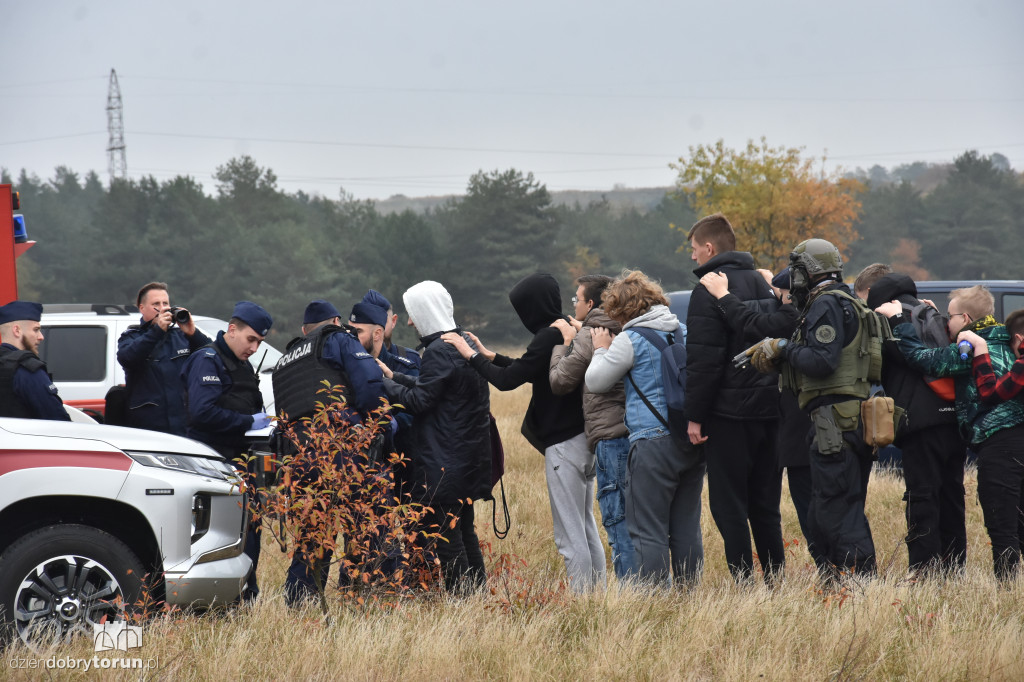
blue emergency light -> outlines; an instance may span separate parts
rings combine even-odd
[[[14,231],[14,243],[23,243],[28,241],[27,232],[23,215],[13,215]]]

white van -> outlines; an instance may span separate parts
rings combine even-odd
[[[104,415],[106,393],[111,387],[125,382],[124,372],[117,360],[117,342],[123,332],[131,325],[140,323],[140,316],[137,307],[108,304],[44,304],[41,325],[44,338],[39,350],[40,357],[46,364],[65,403],[74,406],[99,419]],[[265,411],[274,414],[274,401],[270,374],[282,354],[265,341],[249,360],[259,376]],[[193,315],[197,327],[212,339],[227,328],[227,322],[217,318]]]

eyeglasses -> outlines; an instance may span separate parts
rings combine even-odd
[[[575,295],[571,297],[571,303],[574,305],[578,304],[578,297]]]
[[[964,326],[969,325],[973,322],[969,313],[965,312],[952,312],[948,315],[951,323],[953,317],[956,317],[960,315],[964,315]]]

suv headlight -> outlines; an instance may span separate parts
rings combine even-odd
[[[165,469],[185,473],[234,482],[239,479],[234,468],[226,462],[198,457],[179,454],[150,452],[127,451],[126,453],[135,461],[145,466]]]

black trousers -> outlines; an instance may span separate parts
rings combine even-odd
[[[438,532],[443,536],[430,547],[440,561],[442,574],[447,591],[473,590],[486,584],[486,570],[482,553],[474,525],[474,505],[433,503],[430,506],[434,511],[424,516],[422,523],[431,532]],[[436,524],[438,528],[429,528]]]
[[[873,574],[876,568],[875,551],[869,525],[864,510],[869,478],[873,462],[871,448],[866,445],[858,431],[845,431],[843,435],[843,448],[835,454],[822,454],[819,450],[816,436],[812,439],[810,454],[812,485],[812,496],[808,511],[808,524],[816,550],[827,559],[833,576],[852,571],[862,574]]]
[[[807,548],[815,564],[819,570],[826,568],[827,562],[825,558],[817,548],[813,541],[808,518],[808,512],[812,495],[812,482],[810,465],[804,466],[787,466],[786,470],[791,498],[797,515],[799,526],[807,544]]]
[[[702,428],[708,439],[705,446],[711,513],[724,541],[726,558],[731,574],[738,580],[749,578],[753,569],[752,537],[766,581],[770,583],[784,568],[785,558],[780,509],[782,477],[775,454],[777,421],[744,421],[713,417]]]
[[[995,574],[998,579],[1005,581],[1012,579],[1019,565],[1024,537],[1024,462],[1024,425],[998,431],[978,446],[978,495],[983,512],[985,525],[991,540]]]
[[[964,466],[966,455],[966,445],[961,438],[956,424],[950,424],[907,434],[900,441],[906,490],[905,494],[909,564],[911,570],[934,568],[949,570],[960,568],[965,564],[967,546],[965,516]]]

